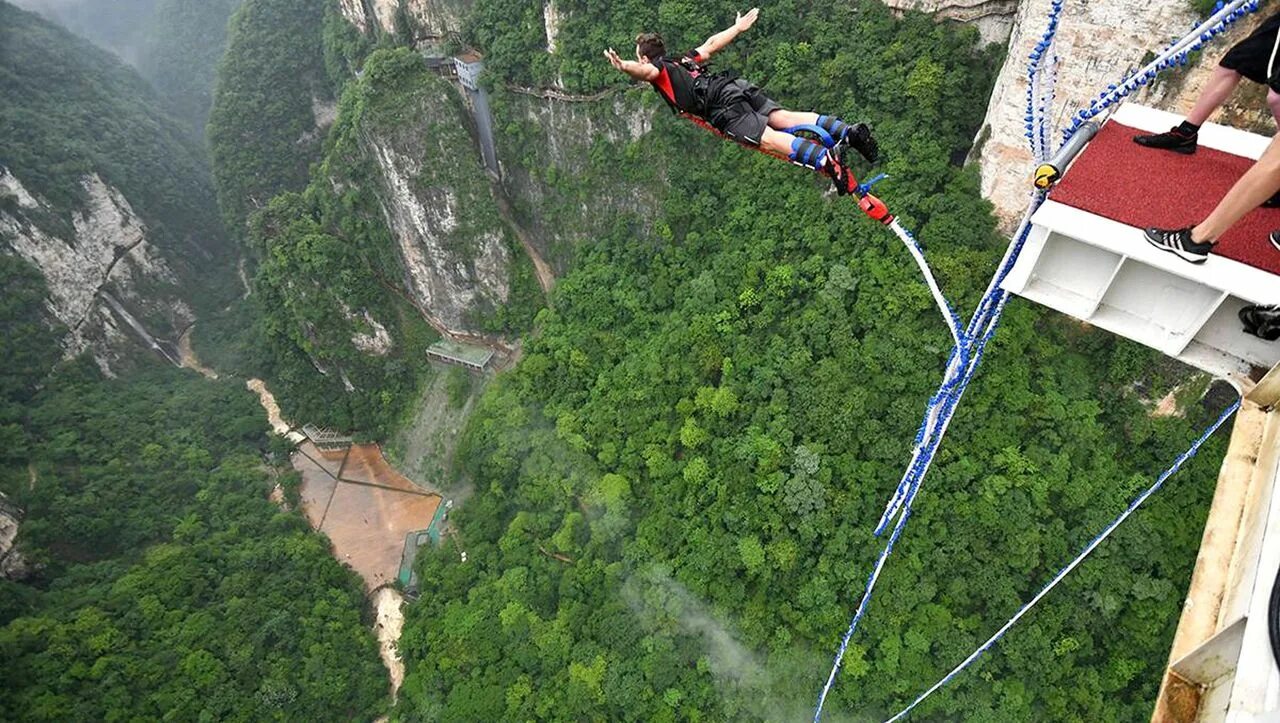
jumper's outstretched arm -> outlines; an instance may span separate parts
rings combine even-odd
[[[623,60],[614,49],[610,48],[603,53],[614,68],[637,80],[651,82],[658,76],[659,71],[652,63],[640,63],[635,61]]]
[[[755,22],[759,14],[759,8],[753,8],[745,14],[739,14],[735,22],[731,27],[712,36],[696,49],[701,58],[707,58],[722,49],[735,39],[738,35],[750,28]]]

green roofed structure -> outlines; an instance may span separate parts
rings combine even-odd
[[[427,353],[429,358],[446,363],[458,365],[477,371],[483,371],[495,354],[492,350],[482,347],[462,344],[442,338],[428,348]]]
[[[441,543],[443,535],[442,524],[449,510],[452,506],[452,501],[444,501],[437,509],[427,529],[409,532],[405,538],[398,576],[398,580],[407,595],[412,598],[416,598],[419,593],[420,585],[418,577],[413,568],[419,548],[429,542],[436,545]]]

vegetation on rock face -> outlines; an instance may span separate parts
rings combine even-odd
[[[324,538],[311,532],[300,513],[280,511],[265,498],[271,485],[260,460],[266,424],[255,398],[234,381],[214,382],[173,370],[147,372],[127,381],[104,381],[88,363],[63,369],[24,409],[22,424],[29,447],[0,457],[0,477],[11,500],[26,510],[19,539],[22,552],[44,566],[27,584],[0,582],[0,664],[7,678],[0,692],[0,719],[30,721],[109,720],[129,717],[234,720],[370,720],[385,706],[386,680],[367,621],[362,619],[363,589],[357,577],[330,556]]]
[[[457,223],[444,242],[462,263],[468,263],[468,246],[480,234],[506,235],[465,127],[465,114],[445,82],[434,76],[416,53],[402,49],[377,51],[363,63],[363,78],[348,84],[312,183],[301,193],[283,193],[250,220],[249,244],[261,261],[254,280],[254,294],[235,313],[202,330],[201,350],[237,369],[270,378],[287,418],[358,431],[373,438],[386,438],[405,418],[429,370],[425,349],[437,337],[403,288],[404,265],[382,210],[386,189],[370,148],[374,141],[423,160],[414,188],[459,197]],[[530,265],[513,250],[512,294],[505,306],[481,310],[484,326],[499,332],[527,329],[542,299]],[[385,328],[388,347],[374,352],[357,344],[355,338],[376,333],[375,322]],[[226,338],[235,324],[253,325],[237,342]],[[217,347],[230,344],[240,350],[236,360]]]
[[[35,577],[19,582],[0,580],[0,720],[61,721],[175,717],[192,720],[371,720],[386,707],[386,680],[365,615],[363,586],[356,576],[330,556],[324,537],[312,533],[300,513],[283,511],[265,499],[273,483],[263,464],[266,423],[255,399],[235,380],[212,382],[183,371],[140,368],[124,380],[104,380],[90,361],[76,360],[54,370],[62,353],[44,301],[49,291],[38,270],[17,256],[0,251],[0,491],[23,513],[17,547],[36,567]],[[0,199],[4,213],[61,234],[82,207],[81,178],[93,172],[121,192],[148,227],[148,237],[184,276],[203,286],[222,281],[222,230],[199,150],[159,108],[159,100],[141,78],[104,52],[32,15],[0,1],[0,162],[51,210],[22,209],[12,198]]]
[[[880,544],[869,533],[902,472],[921,412],[944,366],[950,341],[914,268],[896,240],[844,202],[821,198],[817,180],[666,118],[619,155],[643,156],[654,145],[673,160],[651,230],[619,223],[584,247],[515,371],[490,387],[458,452],[478,493],[453,516],[468,563],[446,549],[419,557],[424,596],[410,611],[401,645],[409,670],[398,709],[405,720],[794,719],[806,715]],[[1180,419],[1152,419],[1133,389],[1162,392],[1169,386],[1156,354],[1015,301],[962,408],[840,677],[832,707],[872,718],[896,711],[984,638],[1187,445],[1216,403]],[[889,159],[883,195],[921,237],[945,286],[964,310],[976,302],[1002,247],[971,170],[954,168],[978,125],[997,63],[972,49],[976,35],[913,13],[898,21],[875,2],[807,12],[808,3],[784,3],[719,61],[762,83],[785,104],[871,120]],[[923,719],[1134,721],[1148,717],[1190,570],[1222,440],[1217,441],[973,672],[923,709]],[[733,14],[732,6],[664,2],[654,6],[557,2],[566,19],[559,53],[549,57],[524,5],[481,0],[471,30],[499,80],[543,83],[557,73],[575,90],[616,81],[598,55],[600,47],[623,47],[641,28],[668,31],[675,48],[691,47]],[[603,194],[636,170],[621,162],[588,180]]]
[[[243,237],[248,216],[283,191],[303,189],[308,179],[308,166],[318,155],[323,134],[317,131],[316,106],[332,100],[332,88],[327,84],[323,44],[323,29],[327,3],[310,0],[245,0],[233,16],[228,30],[227,51],[219,70],[209,122],[208,135],[217,191],[225,225],[236,237]]]
[[[400,648],[409,670],[394,716],[401,720],[784,720],[805,717],[880,544],[869,533],[906,462],[919,419],[951,343],[909,258],[894,239],[804,172],[715,139],[665,113],[651,92],[622,102],[654,130],[621,128],[612,102],[575,109],[589,137],[566,154],[555,120],[543,123],[500,88],[494,94],[505,163],[539,186],[516,210],[583,242],[564,253],[553,309],[541,309],[528,265],[517,265],[512,302],[487,317],[492,328],[516,334],[538,323],[518,367],[489,385],[458,448],[459,474],[475,484],[475,495],[450,515],[468,562],[446,547],[419,555],[422,598],[410,608]],[[44,569],[32,584],[0,583],[0,719],[59,720],[125,717],[371,719],[387,704],[356,578],[334,562],[300,517],[265,502],[263,418],[244,389],[168,370],[108,382],[82,362],[49,377],[53,337],[39,322],[44,287],[25,263],[0,255],[0,488],[27,510],[20,545]],[[221,368],[266,376],[289,417],[385,437],[404,420],[427,372],[423,349],[435,336],[401,288],[403,268],[383,215],[379,172],[367,153],[369,138],[429,137],[444,145],[416,183],[482,195],[474,173],[448,159],[473,156],[450,93],[408,49],[369,53],[329,5],[299,0],[245,0],[231,26],[208,135],[226,219],[257,256],[253,293],[222,316],[201,319],[201,354]],[[893,712],[980,642],[1178,453],[1215,409],[1211,400],[1180,418],[1151,418],[1141,399],[1172,387],[1158,355],[1015,300],[956,421],[836,685],[832,713],[872,718]],[[962,310],[975,303],[1003,246],[971,170],[954,167],[980,123],[999,57],[975,49],[976,33],[861,1],[836,7],[783,0],[717,61],[757,81],[788,107],[813,108],[872,123],[887,157],[882,195],[920,236],[939,277]],[[967,676],[921,710],[924,719],[1132,721],[1148,717],[1210,496],[1220,438]],[[67,39],[0,1],[0,71],[0,121],[0,158],[41,196],[72,209],[76,177],[95,167],[156,224],[209,229],[169,180],[193,156],[177,142],[143,153],[122,118],[165,140],[178,133],[148,111],[112,106],[149,93],[135,77],[107,67],[90,76],[58,57],[101,58],[82,42],[48,59],[41,49]],[[491,81],[591,91],[624,83],[598,55],[648,29],[664,30],[673,49],[693,47],[741,9],[725,3],[556,1],[564,20],[555,54],[546,53],[540,3],[477,0],[467,35],[486,52]],[[312,104],[345,84],[337,121],[321,149]],[[459,223],[471,233],[500,227],[495,210],[475,203]],[[38,40],[10,43],[10,26]],[[84,120],[82,109],[121,115]]]
[[[56,335],[44,310],[44,301],[47,291],[44,281],[38,271],[21,258],[0,253],[0,287],[5,291],[0,297],[0,464],[20,460],[27,454],[28,440],[22,422],[25,406],[35,394],[40,384],[58,360],[61,352],[55,342]]]

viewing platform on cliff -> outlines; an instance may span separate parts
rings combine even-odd
[[[428,357],[434,360],[467,368],[473,371],[484,371],[494,356],[493,350],[482,347],[463,344],[446,339],[441,339],[430,346],[427,351]]]

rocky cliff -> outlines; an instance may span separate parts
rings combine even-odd
[[[1060,57],[1055,105],[1049,118],[1061,125],[1109,84],[1120,80],[1128,70],[1140,67],[1154,50],[1193,27],[1199,21],[1186,0],[1096,0],[1066,3],[1055,47]],[[1032,158],[1024,135],[1027,59],[1045,30],[1052,0],[1023,0],[1017,12],[1006,61],[990,100],[986,121],[978,137],[972,157],[980,162],[983,195],[992,201],[1005,229],[1012,228],[1025,208],[1030,185]],[[1183,113],[1190,109],[1213,67],[1230,45],[1246,35],[1261,18],[1257,17],[1244,20],[1204,52],[1196,66],[1169,72],[1134,98],[1135,102]],[[1246,83],[1220,114],[1229,116],[1234,124],[1274,130],[1259,87]]]
[[[4,494],[0,492],[0,579],[18,580],[28,576],[30,568],[25,558],[17,550],[15,545],[21,519],[21,512],[10,504]]]
[[[147,336],[159,335],[173,339],[195,319],[190,306],[183,300],[178,278],[154,245],[148,241],[149,228],[119,190],[106,184],[96,173],[80,180],[86,201],[82,208],[70,213],[70,223],[39,223],[43,219],[57,218],[60,211],[32,194],[15,175],[0,167],[0,250],[19,254],[38,269],[45,278],[49,290],[48,311],[67,330],[61,342],[67,357],[89,350],[106,373],[111,373],[133,347],[126,343],[138,325],[151,330]]]
[[[476,126],[476,108],[463,104],[457,84],[436,81],[398,97],[396,118],[381,123],[371,117],[360,129],[361,146],[379,169],[379,199],[404,266],[405,288],[436,327],[453,334],[480,334],[479,320],[509,299],[513,264],[529,263],[508,232],[517,231],[540,268],[545,260],[558,275],[566,271],[578,246],[609,231],[621,216],[645,236],[659,197],[649,189],[666,167],[662,154],[634,142],[651,131],[658,105],[637,90],[581,96],[540,89],[496,87],[491,96],[492,124],[495,129],[503,199],[495,198],[481,168],[473,166],[481,152],[467,132]],[[445,27],[457,27],[469,7],[467,3],[410,0],[406,6],[418,18],[439,18]],[[344,14],[358,28],[368,29],[376,3],[344,1]],[[553,1],[542,6],[549,47],[553,45],[561,19]],[[629,179],[606,194],[600,194],[599,177],[618,178],[621,174]]]
[[[394,32],[398,7],[403,3],[407,17],[419,37],[433,38],[444,37],[460,32],[464,21],[475,0],[338,0],[344,17],[364,33],[378,27],[384,32]]]
[[[639,224],[641,236],[647,232],[647,221],[655,216],[661,195],[654,186],[666,168],[667,158],[637,141],[653,130],[658,104],[646,103],[640,89],[583,97],[518,89],[503,89],[496,92],[493,104],[496,125],[504,131],[497,136],[498,154],[502,164],[504,190],[516,205],[518,222],[530,232],[543,257],[548,259],[559,275],[566,271],[577,245],[605,233],[620,217]],[[597,179],[610,177],[615,185],[603,193]]]
[[[396,109],[392,115],[372,111],[359,126],[360,144],[377,169],[380,185],[378,197],[389,228],[395,240],[404,272],[404,286],[416,304],[442,331],[460,335],[481,335],[483,319],[508,301],[510,293],[513,241],[499,215],[477,150],[467,132],[468,120],[456,89],[426,73],[418,73],[410,85],[397,93],[380,92],[379,107]]]
[[[216,210],[207,167],[199,148],[161,106],[160,99],[144,80],[113,56],[38,17],[0,1],[0,128],[21,130],[0,136],[0,252],[22,257],[44,276],[48,293],[44,318],[60,327],[62,349],[69,356],[89,351],[106,373],[118,372],[143,353],[167,356],[167,348],[194,319],[194,310],[215,306],[233,263]]]
[[[940,20],[952,20],[976,26],[984,43],[1002,43],[1009,39],[1018,11],[1019,0],[885,0],[885,5],[898,10],[917,10],[932,14]]]

